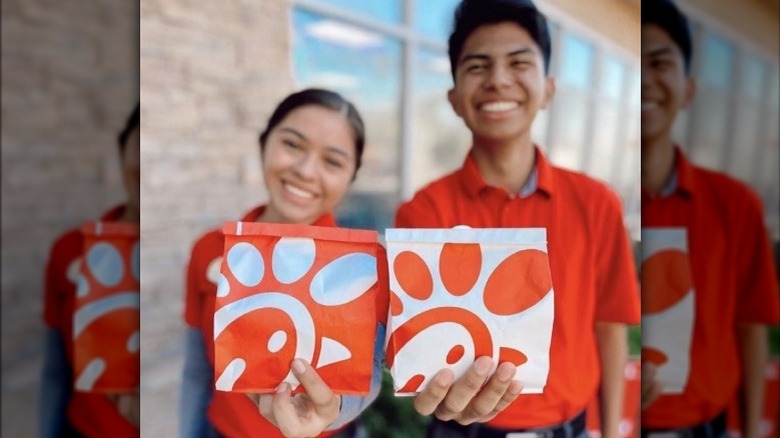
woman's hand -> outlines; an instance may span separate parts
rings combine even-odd
[[[134,393],[107,394],[108,397],[116,407],[121,416],[136,427],[140,427],[140,402],[138,390],[136,389]]]
[[[262,416],[277,427],[285,437],[313,437],[321,433],[324,429],[338,418],[340,411],[341,397],[334,394],[317,373],[307,362],[301,359],[295,359],[291,365],[292,372],[306,391],[291,397],[291,386],[283,381],[277,388],[275,394],[246,394],[257,406]]]

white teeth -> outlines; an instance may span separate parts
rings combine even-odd
[[[481,110],[488,112],[498,112],[510,110],[518,107],[518,102],[513,102],[505,101],[503,102],[494,102],[486,103],[481,106]]]
[[[310,192],[303,190],[289,184],[285,184],[284,186],[287,191],[298,197],[306,199],[310,199],[314,198],[314,195]]]

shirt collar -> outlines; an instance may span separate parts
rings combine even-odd
[[[692,166],[679,146],[675,146],[674,159],[675,160],[673,169],[667,181],[658,195],[662,198],[667,198],[678,192],[685,196],[690,196],[693,194],[695,178]]]
[[[317,219],[314,223],[309,224],[315,226],[334,227],[338,226],[332,213],[326,213]],[[263,213],[266,207],[265,205],[261,205],[252,209],[244,215],[241,219],[242,222],[252,222],[256,221],[259,216]]]
[[[694,194],[696,183],[696,179],[695,170],[692,164],[688,159],[680,147],[676,145],[675,148],[675,175],[676,190],[683,192],[689,196]]]
[[[548,160],[538,147],[534,146],[535,153],[534,164],[527,180],[519,193],[520,197],[525,198],[530,196],[538,190],[548,195],[552,194],[553,190],[552,167]],[[488,188],[495,188],[487,183],[484,179],[478,168],[471,150],[466,158],[462,168],[457,172],[463,189],[468,196],[472,198],[476,198],[484,190]]]

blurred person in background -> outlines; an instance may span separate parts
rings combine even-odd
[[[675,337],[690,336],[689,371],[682,393],[666,394],[657,377],[661,364],[643,349],[642,388],[642,436],[684,436],[727,437],[727,408],[741,387],[742,438],[758,437],[764,394],[763,372],[767,359],[767,325],[780,321],[777,284],[768,234],[763,219],[761,200],[748,186],[722,173],[705,169],[692,163],[672,137],[672,128],[677,115],[688,106],[696,94],[696,80],[689,74],[693,49],[688,20],[671,0],[644,0],[642,4],[641,144],[642,228],[680,228],[685,230],[688,242],[678,242],[687,247],[689,261],[660,273],[642,273],[642,298],[643,312],[664,298],[654,284],[673,286],[675,279],[655,277],[672,275],[690,280],[695,299],[691,333],[674,333]],[[647,244],[643,231],[642,244]]]
[[[44,361],[39,402],[39,436],[43,438],[70,436],[103,437],[139,437],[139,397],[137,391],[133,394],[103,394],[74,391],[73,360],[73,320],[77,286],[74,275],[77,271],[82,256],[84,239],[81,228],[75,228],[61,235],[52,246],[46,266],[43,319],[46,327]],[[140,125],[139,106],[136,106],[118,137],[119,155],[124,186],[127,196],[126,203],[110,209],[101,217],[100,221],[140,223]]]
[[[221,229],[215,229],[200,237],[192,248],[186,277],[185,320],[187,328],[180,410],[180,436],[187,438],[216,436],[235,437],[264,437],[333,436],[342,431],[378,396],[381,383],[387,297],[380,298],[384,304],[377,307],[378,326],[370,393],[366,397],[334,395],[311,365],[300,359],[291,362],[291,369],[306,391],[292,396],[290,384],[281,383],[274,394],[251,395],[214,390],[214,346],[213,333],[217,280],[224,247],[224,238]],[[365,138],[363,121],[354,106],[337,93],[319,89],[307,89],[287,96],[275,109],[259,139],[264,181],[269,197],[267,204],[256,207],[242,216],[241,221],[337,227],[333,211],[345,196],[360,167]]]

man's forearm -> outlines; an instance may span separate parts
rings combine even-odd
[[[627,354],[627,329],[625,324],[617,323],[597,322],[595,328],[601,364],[601,421],[602,437],[607,438],[619,437],[619,425],[622,411],[624,392],[624,376]]]
[[[743,438],[753,438],[759,436],[759,427],[763,407],[764,393],[764,370],[767,360],[767,335],[766,326],[758,324],[741,324],[738,328],[739,341],[742,370],[742,426]]]

